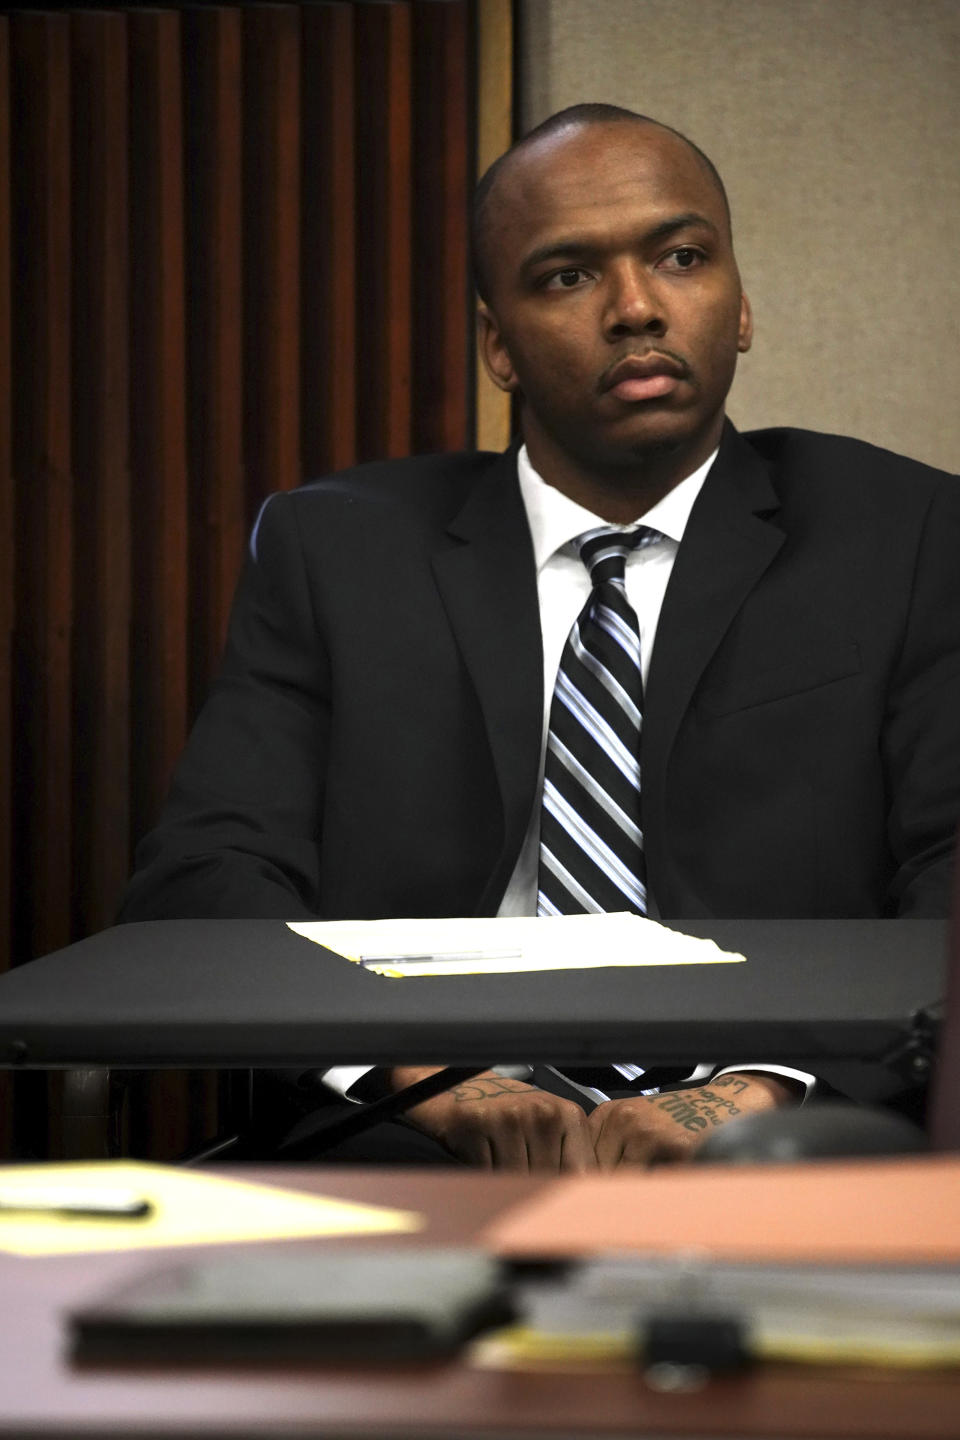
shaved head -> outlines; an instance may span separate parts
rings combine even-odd
[[[481,354],[494,385],[517,398],[521,425],[531,463],[548,482],[605,519],[635,518],[713,453],[722,431],[725,401],[740,354],[750,347],[753,325],[734,256],[727,200],[714,167],[686,138],[648,118],[603,107],[577,107],[553,117],[506,154],[483,181],[479,192],[477,257],[482,298],[478,313]]]
[[[695,155],[717,189],[729,224],[730,211],[728,198],[720,175],[708,156],[680,132],[649,117],[622,107],[601,103],[583,103],[558,111],[534,128],[491,164],[479,181],[474,194],[471,219],[471,245],[475,285],[481,299],[489,304],[493,287],[494,249],[492,237],[496,227],[503,181],[507,179],[517,159],[554,138],[588,126],[634,125],[654,128],[675,135]]]

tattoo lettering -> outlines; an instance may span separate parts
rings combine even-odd
[[[714,1079],[711,1083],[714,1087],[733,1088],[738,1095],[748,1088],[748,1082],[737,1078],[733,1075],[725,1075]]]
[[[683,1128],[690,1131],[700,1131],[710,1126],[717,1127],[730,1118],[741,1113],[740,1107],[726,1097],[718,1095],[711,1088],[685,1092],[681,1091],[671,1092],[654,1102],[657,1107],[669,1114]]]
[[[699,1112],[700,1108],[695,1098],[689,1098],[681,1092],[672,1092],[657,1103],[659,1108],[670,1114],[672,1118],[686,1130],[697,1131],[707,1128],[708,1123],[707,1116]]]
[[[522,1092],[530,1088],[522,1082],[504,1077],[485,1077],[459,1084],[448,1092],[457,1103],[494,1098],[503,1094]]]
[[[722,1096],[717,1095],[712,1089],[704,1088],[700,1092],[705,1100],[720,1107],[726,1111],[729,1117],[731,1117],[741,1114],[741,1107],[735,1104],[732,1099]]]

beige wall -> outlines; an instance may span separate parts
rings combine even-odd
[[[617,103],[652,114],[690,135],[714,159],[730,190],[740,267],[758,321],[754,349],[742,361],[728,409],[740,427],[787,424],[853,434],[955,471],[960,467],[959,345],[960,318],[960,4],[955,0],[559,0],[526,0],[521,12],[522,118],[525,129],[565,105],[585,100]]]

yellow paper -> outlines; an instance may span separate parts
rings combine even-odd
[[[122,1161],[93,1164],[60,1164],[0,1167],[0,1197],[14,1199],[18,1190],[51,1189],[59,1185],[98,1191],[114,1186],[123,1191],[133,1190],[153,1204],[153,1215],[144,1219],[112,1220],[0,1213],[0,1250],[25,1255],[40,1255],[329,1236],[348,1236],[409,1231],[422,1227],[423,1219],[414,1213],[255,1184],[196,1170]]]
[[[625,912],[554,917],[393,919],[366,921],[287,922],[292,930],[377,974],[393,978],[509,973],[551,970],[743,962],[746,957],[721,950],[714,941],[681,934],[646,918]]]
[[[960,1364],[960,1337],[943,1324],[867,1326],[845,1316],[846,1334],[824,1323],[822,1335],[792,1330],[789,1324],[775,1326],[758,1322],[754,1316],[750,1329],[750,1349],[755,1360],[812,1364],[891,1366],[920,1369],[954,1367]],[[470,1362],[480,1369],[526,1370],[591,1369],[610,1371],[637,1367],[638,1331],[582,1332],[543,1332],[518,1324],[481,1338],[471,1347]]]

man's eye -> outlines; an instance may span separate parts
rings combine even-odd
[[[695,268],[704,258],[702,251],[693,247],[679,247],[669,253],[665,258],[672,268],[684,270]]]
[[[544,288],[555,289],[561,288],[568,289],[574,288],[580,284],[586,272],[578,267],[567,267],[548,276],[545,282]]]

